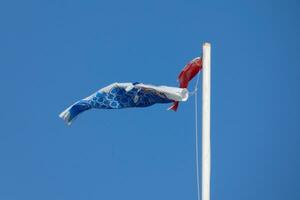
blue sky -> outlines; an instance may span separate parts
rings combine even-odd
[[[34,200],[89,200],[104,199],[108,200],[123,199],[137,200],[170,199],[177,200],[197,198],[194,157],[194,143],[193,98],[182,105],[177,113],[164,111],[169,105],[158,105],[144,109],[104,110],[90,111],[80,116],[71,127],[67,127],[58,117],[59,113],[72,103],[113,82],[137,81],[159,85],[177,85],[176,77],[186,62],[200,54],[202,42],[209,41],[212,45],[212,199],[232,200],[236,199],[251,200],[255,199],[292,200],[300,199],[299,183],[300,175],[299,144],[300,138],[299,119],[300,105],[299,83],[300,78],[299,57],[300,48],[299,3],[295,1],[264,0],[260,1],[139,1],[135,0],[123,1],[12,1],[0,1],[0,83],[1,95],[0,134],[0,199],[11,200],[27,199]]]

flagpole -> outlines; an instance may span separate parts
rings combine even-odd
[[[210,43],[204,43],[203,46],[203,67],[202,90],[202,200],[210,200],[210,186],[211,166],[211,154],[210,131],[210,108],[211,86],[211,47]]]

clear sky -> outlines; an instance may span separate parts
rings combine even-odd
[[[299,91],[300,79],[299,53],[300,49],[299,3],[295,0],[279,1],[275,0],[227,1],[197,1],[193,0],[179,1],[144,0],[110,1],[70,1],[65,0],[33,1],[0,1],[0,80],[1,98],[0,131],[0,199],[7,200],[97,200],[101,199],[108,200],[124,199],[133,200],[197,200],[194,157],[194,98],[181,105],[177,113],[165,111],[169,105],[156,105],[145,109],[95,110],[83,113],[70,128],[58,117],[59,113],[72,103],[113,82],[139,81],[146,83],[177,86],[176,77],[186,62],[200,54],[202,42],[209,41],[212,45],[212,200],[266,200],[300,200],[300,166],[299,153],[300,131],[299,127],[300,97]]]

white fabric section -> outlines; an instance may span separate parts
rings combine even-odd
[[[112,88],[117,87],[125,88],[126,91],[129,91],[135,86],[131,83],[120,83],[116,82],[114,83],[113,83],[99,90],[99,92],[105,92],[105,93],[109,92]]]
[[[135,87],[147,88],[156,90],[160,92],[165,94],[169,99],[176,101],[187,101],[187,100],[189,96],[188,90],[184,88],[173,87],[165,86],[157,86],[142,84],[143,83],[135,85]]]
[[[59,117],[63,119],[69,126],[71,123],[69,120],[70,116],[70,112],[69,111],[72,106],[69,107],[65,110],[59,114]]]
[[[125,88],[126,91],[129,91],[135,87],[136,88],[146,88],[155,90],[164,94],[170,99],[176,101],[187,101],[189,94],[188,90],[184,88],[173,87],[165,86],[158,86],[143,84],[141,83],[134,85],[131,83],[117,83],[117,82],[110,85],[99,90],[99,92],[109,92],[112,88],[117,87]]]

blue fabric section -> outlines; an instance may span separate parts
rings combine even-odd
[[[91,107],[95,108],[106,109],[116,109],[132,107],[145,107],[150,106],[156,103],[170,103],[174,101],[169,99],[164,95],[164,94],[152,89],[144,89],[138,88],[140,89],[134,88],[128,92],[123,88],[117,87],[110,89],[110,92],[106,93],[102,93],[98,92],[93,96],[89,103],[90,103]]]
[[[72,121],[76,116],[82,112],[87,110],[91,108],[90,102],[89,102],[85,100],[82,100],[78,102],[72,106],[69,112],[70,112],[70,116],[68,120],[68,121]]]

